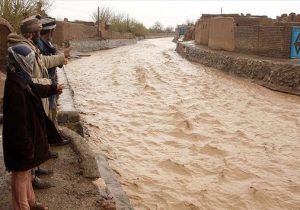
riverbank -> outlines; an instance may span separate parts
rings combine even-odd
[[[83,170],[80,165],[81,159],[81,155],[75,152],[71,147],[73,142],[69,145],[58,147],[51,147],[52,151],[58,152],[59,156],[57,159],[51,159],[41,166],[41,167],[53,170],[53,174],[49,176],[41,176],[40,178],[47,180],[55,186],[45,190],[34,190],[38,201],[43,203],[50,207],[48,209],[63,210],[70,209],[74,210],[101,209],[106,209],[105,206],[109,202],[105,201],[110,199],[109,196],[99,196],[99,192],[97,186],[93,183],[91,179],[84,177]],[[3,155],[2,146],[0,148],[0,193],[0,210],[8,210],[12,209],[11,204],[10,173],[6,172],[3,160]],[[2,124],[1,127],[1,133],[0,144],[2,145]]]
[[[74,50],[80,52],[89,52],[107,49],[110,49],[122,46],[130,45],[135,44],[137,43],[137,39],[112,39],[104,40],[92,39],[89,39],[85,40],[71,41],[72,50]]]
[[[227,72],[234,75],[248,79],[255,83],[274,90],[291,94],[300,95],[300,64],[299,60],[281,59],[275,59],[230,52],[212,50],[205,46],[196,45],[194,41],[190,41],[186,42],[179,42],[177,45],[176,51],[188,60],[192,61]]]

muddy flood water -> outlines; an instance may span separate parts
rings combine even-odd
[[[73,61],[66,67],[67,75],[75,93],[75,104],[90,135],[88,139],[90,147],[96,152],[102,152],[108,157],[110,165],[116,173],[134,208],[139,209],[170,209],[174,210],[197,209],[300,209],[300,97],[274,92],[249,82],[226,74],[217,70],[187,61],[175,52],[175,45],[170,38],[139,41],[138,44],[104,51],[94,52],[91,56]]]

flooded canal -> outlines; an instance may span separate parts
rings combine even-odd
[[[108,157],[110,165],[116,173],[134,208],[139,209],[170,209],[174,210],[201,209],[298,209],[300,204],[300,97],[274,92],[241,79],[235,78],[213,69],[189,62],[175,52],[175,44],[171,42],[171,38],[143,40],[137,44],[104,51],[94,52],[91,56],[73,61],[66,67],[67,75],[75,93],[75,102],[90,135],[89,144],[95,152],[103,152]]]

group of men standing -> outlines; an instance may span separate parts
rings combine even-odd
[[[53,34],[56,24],[55,19],[47,17],[33,16],[23,20],[20,27],[21,34],[17,34],[13,33],[8,36],[8,54],[7,77],[5,83],[3,107],[3,149],[5,166],[11,173],[12,201],[13,210],[49,209],[36,201],[33,186],[37,189],[41,189],[51,187],[50,183],[35,177],[39,174],[50,174],[54,172],[40,168],[39,165],[51,158],[57,158],[58,156],[55,152],[50,152],[49,145],[63,145],[70,142],[61,138],[56,128],[57,123],[56,119],[57,111],[57,96],[63,92],[63,86],[57,83],[57,75],[56,71],[57,67],[61,67],[68,62],[69,51],[68,49],[63,53],[59,54],[51,42]]]

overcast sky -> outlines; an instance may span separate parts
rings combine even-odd
[[[106,1],[86,0],[54,0],[54,3],[49,12],[49,15],[59,19],[67,18],[70,20],[84,20],[88,21],[92,20],[91,15],[95,10],[96,12],[98,6],[103,7],[103,6],[112,8],[116,12],[127,14],[131,17],[143,23],[147,27],[152,26],[156,21],[160,21],[164,27],[169,26],[175,26],[183,23],[187,20],[197,20],[203,13],[220,13],[222,7],[223,13],[250,13],[253,15],[266,15],[272,18],[275,18],[283,13],[299,12],[300,5],[300,1],[296,0],[292,1],[270,1],[251,0],[253,1],[235,0],[231,1],[227,0],[217,1],[211,0],[175,1],[165,0],[161,1],[157,0],[152,1],[148,0],[141,0],[129,1],[123,0],[119,1],[115,0]]]

